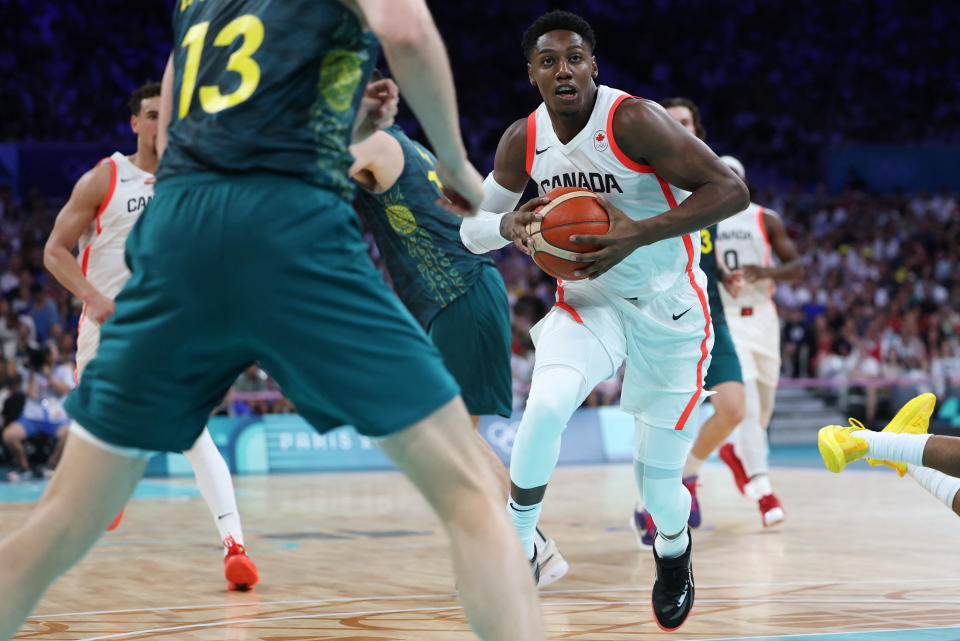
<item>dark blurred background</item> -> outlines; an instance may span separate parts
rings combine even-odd
[[[960,47],[960,13],[955,2],[872,0],[770,2],[758,0],[597,0],[576,2],[490,1],[481,3],[430,2],[439,28],[446,38],[459,89],[465,132],[474,161],[486,169],[503,127],[536,106],[538,98],[526,79],[519,38],[528,23],[550,8],[565,8],[586,16],[598,34],[599,81],[648,98],[688,95],[701,105],[714,148],[743,157],[754,185],[785,185],[832,179],[831,150],[849,155],[852,144],[936,146],[926,152],[958,159],[943,147],[960,141]],[[158,80],[171,45],[169,2],[129,2],[110,0],[79,2],[0,0],[0,106],[0,140],[14,142],[129,142],[125,108],[128,92],[149,79]],[[908,172],[900,180],[891,169],[880,188],[940,187]],[[848,174],[829,184],[836,192]]]

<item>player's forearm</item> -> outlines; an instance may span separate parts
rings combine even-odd
[[[445,47],[429,13],[425,11],[415,36],[383,41],[383,49],[394,77],[405,99],[413,111],[429,139],[438,160],[449,167],[457,167],[466,160],[466,152],[461,137],[458,121],[457,106],[453,79]]]
[[[513,192],[497,183],[491,172],[483,182],[484,197],[476,216],[464,219],[461,223],[460,234],[464,246],[473,253],[482,254],[502,248],[511,242],[503,230],[506,214],[515,210],[523,193]]]
[[[66,248],[60,245],[48,245],[44,249],[44,266],[57,280],[61,284],[81,300],[86,302],[93,296],[99,293],[96,289],[87,279],[72,253]]]
[[[168,145],[168,135],[167,131],[172,118],[173,71],[172,54],[168,59],[162,78],[161,85],[161,96],[159,114],[157,126],[156,147],[158,159],[162,158],[164,152]]]
[[[465,219],[461,222],[460,233],[461,240],[466,248],[473,253],[482,254],[499,249],[507,245],[510,241],[502,235],[501,226],[505,213],[496,213],[481,209],[475,216]]]
[[[678,207],[652,218],[637,222],[641,245],[647,245],[662,240],[681,236],[698,231],[723,220],[745,209],[749,204],[749,192],[740,180],[732,176],[729,180],[708,183],[698,188],[684,201]]]
[[[778,282],[798,282],[803,280],[805,276],[805,267],[799,258],[797,258],[781,265],[768,268],[769,277]]]

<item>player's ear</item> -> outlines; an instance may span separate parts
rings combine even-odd
[[[591,56],[591,63],[592,69],[591,74],[592,78],[596,79],[599,74],[597,62],[595,56]]]
[[[131,130],[135,133],[139,133],[138,130],[138,117],[134,115],[133,114],[130,118],[130,122]]]
[[[529,81],[532,86],[536,86],[536,83],[533,77],[532,72],[532,67],[530,63],[528,63],[527,66],[528,77]]]

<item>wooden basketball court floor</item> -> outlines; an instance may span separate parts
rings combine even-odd
[[[653,622],[648,598],[654,571],[651,552],[638,549],[627,523],[634,499],[632,469],[628,464],[558,468],[549,490],[542,524],[571,564],[568,576],[540,592],[549,639],[615,641],[785,639],[797,637],[810,641],[943,641],[960,639],[960,560],[956,556],[959,519],[908,478],[900,479],[888,468],[846,472],[837,477],[814,467],[812,456],[806,466],[774,469],[773,478],[787,511],[787,521],[777,529],[763,531],[755,505],[737,494],[726,469],[709,463],[701,477],[705,525],[693,534],[698,601],[686,625],[674,633],[662,633]],[[141,485],[120,529],[103,537],[90,555],[51,589],[15,639],[53,640],[172,639],[187,641],[391,641],[395,640],[454,641],[473,639],[453,592],[453,579],[440,526],[406,480],[394,472],[236,477],[248,548],[261,569],[262,583],[246,594],[226,591],[215,529],[191,479],[146,480]],[[30,509],[29,501],[4,503],[0,534],[10,531]],[[0,501],[31,498],[41,487],[3,486]]]

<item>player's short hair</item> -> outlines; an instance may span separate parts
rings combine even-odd
[[[555,30],[567,30],[577,33],[589,47],[591,55],[596,49],[596,36],[594,30],[586,20],[579,16],[570,12],[562,10],[554,10],[542,15],[533,22],[523,34],[521,44],[523,53],[526,59],[530,60],[538,38],[545,33]]]
[[[659,102],[666,109],[674,107],[685,107],[690,110],[692,115],[695,134],[700,140],[705,141],[707,136],[707,132],[703,124],[699,108],[691,99],[683,97],[670,97]]]
[[[161,95],[161,84],[158,82],[150,82],[138,88],[132,92],[128,104],[132,115],[136,116],[139,115],[142,107],[142,100],[154,97]]]

